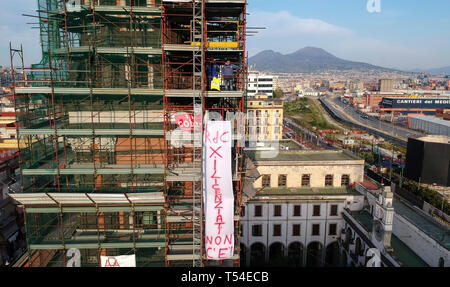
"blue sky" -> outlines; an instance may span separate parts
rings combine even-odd
[[[429,68],[450,66],[450,18],[447,13],[450,9],[450,0],[381,0],[381,13],[369,13],[366,8],[367,0],[248,0],[248,26],[264,26],[269,28],[248,39],[248,49],[250,56],[265,49],[270,49],[283,53],[293,52],[305,46],[313,46],[322,48],[339,57],[350,60],[368,62],[372,64],[402,69]],[[40,61],[39,33],[37,29],[33,29],[26,22],[36,22],[36,19],[20,16],[24,14],[35,14],[37,0],[9,0],[3,1],[0,12],[0,64],[9,66],[9,41],[13,41],[13,46],[24,45],[26,62],[29,64]]]
[[[381,0],[381,13],[368,13],[366,0],[249,0],[249,26],[266,26],[268,29],[259,33],[257,37],[249,37],[248,48],[250,55],[265,49],[270,49],[284,53],[293,52],[305,46],[314,46],[322,48],[339,57],[350,60],[361,61],[383,66],[405,69],[426,68],[450,66],[450,18],[447,13],[450,9],[450,0]]]

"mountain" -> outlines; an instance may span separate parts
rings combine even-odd
[[[448,67],[437,68],[429,69],[416,69],[411,72],[420,73],[428,73],[434,75],[441,75],[445,74],[446,75],[450,74],[450,66],[446,66]]]
[[[306,47],[293,53],[284,55],[272,50],[266,50],[254,56],[249,59],[249,64],[253,66],[257,70],[278,73],[304,73],[321,72],[329,70],[336,70],[343,71],[347,70],[366,71],[373,70],[391,72],[396,70],[376,66],[366,63],[349,61],[341,59],[329,53],[322,49],[313,47]]]

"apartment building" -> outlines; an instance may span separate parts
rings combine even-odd
[[[279,99],[274,99],[264,94],[258,94],[253,98],[247,98],[247,139],[254,142],[267,141],[276,141],[282,139],[283,127],[283,101]]]
[[[259,94],[264,94],[268,96],[268,97],[272,97],[273,93],[274,80],[274,76],[270,75],[263,74],[259,72],[254,71],[250,71],[248,74],[247,94],[249,98],[252,98]]]

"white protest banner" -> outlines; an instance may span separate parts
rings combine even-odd
[[[136,267],[136,264],[135,255],[126,255],[122,256],[101,256],[101,267]]]
[[[231,152],[232,141],[231,126],[231,121],[207,121],[205,133],[205,148],[204,173],[206,177],[204,181],[205,211],[206,218],[205,227],[205,247],[207,259],[214,260],[222,260],[231,258],[234,253],[234,201],[232,177]]]

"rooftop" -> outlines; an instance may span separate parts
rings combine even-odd
[[[401,201],[394,198],[393,205],[395,212],[400,215],[404,217],[417,227],[446,248],[450,250],[450,228],[446,228],[434,222],[430,219],[405,204]]]
[[[439,118],[433,116],[417,115],[413,115],[408,118],[418,119],[426,121],[435,123],[440,124],[447,126],[450,126],[450,121]]]
[[[440,143],[445,144],[450,143],[450,137],[446,136],[432,135],[428,135],[430,136],[426,136],[417,138],[417,140],[424,141],[422,142],[436,143]],[[446,121],[448,122],[447,126],[450,127],[450,121]]]
[[[246,149],[247,153],[249,151],[261,150],[268,151],[283,150],[281,151],[290,150],[305,150],[304,146],[298,142],[292,139],[287,139],[289,140],[284,139],[286,140],[271,141],[257,142],[248,142],[248,146]]]
[[[397,237],[393,233],[391,236],[391,246],[394,251],[393,255],[397,260],[406,265],[410,267],[424,267],[428,266],[418,255]],[[373,224],[373,218],[371,214],[365,210],[360,211],[355,211],[351,212],[352,216],[363,226],[366,231],[372,232]]]
[[[365,210],[360,210],[362,211],[352,211],[351,213],[354,218],[363,226],[366,231],[371,232],[373,227],[373,217],[369,212]]]
[[[361,182],[358,183],[360,184],[366,188],[366,189],[370,190],[375,191],[380,189],[380,187],[369,178],[366,176],[364,176],[364,180]]]
[[[275,162],[286,161],[309,162],[340,161],[363,161],[363,160],[346,152],[342,151],[332,151],[324,150],[320,151],[302,150],[280,150],[275,157],[271,158],[264,157],[262,151],[248,151],[247,153],[250,158],[257,161],[270,161]]]
[[[401,263],[406,265],[410,267],[429,267],[429,265],[424,261],[411,249],[405,244],[397,237],[393,234],[392,233],[391,240],[391,247],[393,248],[394,252],[394,257],[398,259]]]
[[[279,143],[280,149],[285,150],[304,150],[303,146],[299,144],[299,143],[293,140],[280,140]]]

